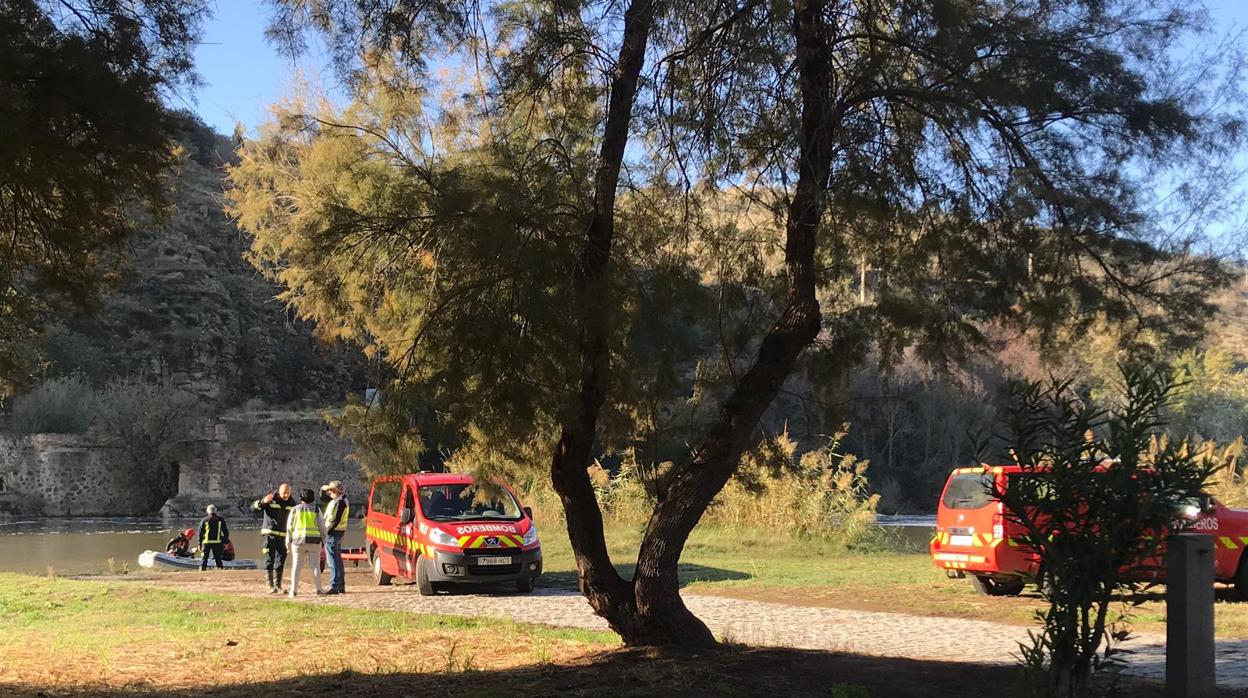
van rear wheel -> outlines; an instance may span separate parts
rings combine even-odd
[[[393,577],[384,571],[379,551],[375,547],[371,549],[372,555],[372,570],[374,578],[379,586],[385,586],[391,584]]]
[[[1023,590],[1026,582],[1021,577],[995,578],[985,575],[971,575],[971,582],[974,589],[981,594],[992,596],[1018,596]]]

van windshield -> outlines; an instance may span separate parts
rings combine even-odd
[[[503,488],[487,497],[471,484],[448,484],[448,485],[419,486],[419,498],[421,510],[425,518],[435,521],[455,521],[485,519],[519,521],[523,515],[518,503],[510,492]]]
[[[992,473],[970,472],[956,474],[950,479],[942,499],[942,507],[949,509],[978,509],[989,504],[993,501],[990,490],[993,484],[993,477]]]

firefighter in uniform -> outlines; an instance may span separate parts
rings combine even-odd
[[[289,483],[282,483],[276,490],[253,502],[252,509],[263,513],[261,533],[263,543],[262,552],[265,558],[265,565],[269,593],[274,594],[282,592],[281,583],[287,554],[286,533],[288,516],[291,510],[296,505]]]
[[[306,565],[311,565],[316,593],[323,594],[320,560],[321,544],[325,539],[325,528],[316,505],[314,491],[307,488],[301,492],[300,503],[291,510],[288,519],[286,540],[291,557],[291,576],[289,586],[289,596],[293,599],[296,595],[300,571]]]
[[[225,544],[229,539],[229,531],[225,520],[217,515],[216,506],[211,504],[206,507],[206,517],[200,521],[198,531],[202,556],[200,569],[205,572],[210,553],[214,558],[216,569],[223,569],[222,562]]]
[[[326,532],[326,556],[330,571],[329,589],[326,594],[345,594],[345,571],[342,558],[342,539],[347,529],[350,506],[341,482],[333,481],[322,487],[322,498],[328,498],[324,513],[324,525]]]

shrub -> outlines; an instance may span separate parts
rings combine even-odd
[[[701,520],[706,524],[767,530],[798,536],[815,536],[847,549],[888,546],[884,531],[874,523],[879,495],[871,494],[866,474],[868,462],[837,452],[843,432],[834,436],[821,448],[798,455],[798,446],[786,432],[768,440],[746,455],[736,477],[728,483]],[[628,451],[614,474],[597,463],[589,469],[607,524],[645,525],[673,464],[644,465],[638,462]],[[545,482],[538,480],[520,487],[524,499],[546,516],[563,517],[558,500]]]
[[[6,433],[17,435],[49,433],[83,434],[91,427],[96,411],[97,395],[87,381],[78,374],[47,380],[25,394],[18,396],[12,400],[9,414],[4,423]]]
[[[842,431],[828,439],[822,447],[797,456],[797,445],[786,432],[768,441],[744,458],[738,477],[728,483],[708,512],[707,520],[736,526],[788,532],[800,536],[818,536],[844,547],[864,547],[879,538],[881,532],[875,522],[879,494],[871,494],[866,473],[869,463],[851,454],[839,453],[838,448],[846,432]]]
[[[186,392],[149,384],[133,378],[115,380],[104,388],[98,401],[97,432],[102,439],[115,442],[127,455],[133,466],[139,470],[136,475],[166,475],[163,466],[177,454],[181,445],[190,438],[197,410],[195,398]]]
[[[1138,568],[1157,556],[1166,530],[1180,504],[1199,495],[1216,465],[1183,442],[1165,438],[1160,417],[1175,387],[1167,367],[1122,367],[1121,397],[1106,409],[1078,396],[1069,382],[1019,384],[1012,391],[1012,407],[1006,425],[1012,452],[1024,470],[1005,490],[992,492],[1004,503],[1008,518],[1024,526],[1023,544],[1041,556],[1041,591],[1048,607],[1037,614],[1042,626],[1020,650],[1030,695],[1083,697],[1111,690],[1122,661],[1116,645],[1129,637],[1129,606],[1111,613],[1111,601],[1117,593],[1133,593],[1143,586],[1122,571]]]

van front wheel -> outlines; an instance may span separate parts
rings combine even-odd
[[[428,575],[428,559],[423,555],[417,558],[416,568],[416,578],[418,590],[421,596],[431,596],[435,594],[435,590],[433,584]]]
[[[1241,557],[1234,580],[1234,585],[1240,600],[1248,601],[1248,550]]]
[[[1012,577],[1005,579],[997,579],[984,575],[971,575],[971,582],[974,589],[981,594],[992,596],[1018,596],[1023,590],[1026,582],[1020,577]]]

